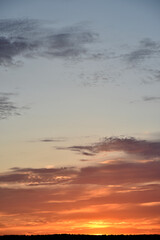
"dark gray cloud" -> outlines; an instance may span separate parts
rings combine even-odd
[[[109,138],[105,138],[101,141],[93,144],[92,145],[80,146],[82,145],[68,147],[69,150],[78,152],[84,155],[95,154],[105,151],[105,152],[118,151],[123,151],[128,154],[132,154],[147,158],[160,157],[160,142],[158,141],[153,142],[153,141],[142,140],[138,140],[132,137],[130,138],[125,138],[111,137]],[[65,148],[58,148],[61,149],[67,149]]]
[[[0,20],[0,65],[8,65],[16,63],[17,57],[34,57],[41,56],[49,58],[52,57],[71,57],[69,58],[80,56],[87,53],[87,49],[86,44],[96,41],[97,35],[89,30],[86,29],[82,26],[75,26],[66,28],[56,29],[48,23],[44,21],[24,19],[6,19],[4,20]]]
[[[81,85],[85,87],[93,87],[106,84],[106,83],[110,83],[112,82],[113,84],[113,80],[112,78],[107,72],[103,71],[98,71],[100,72],[95,72],[94,74],[90,74],[90,75],[86,73],[82,72],[84,73],[79,74],[79,78],[82,80]]]
[[[20,112],[21,108],[15,105],[15,103],[10,100],[11,96],[15,94],[9,93],[0,93],[0,120],[3,119],[5,119],[13,115],[20,115]]]
[[[148,84],[146,85],[150,84],[154,84],[152,83],[157,84],[160,82],[160,70],[156,69],[150,69],[145,67],[145,68],[141,70],[144,71],[145,74],[146,72],[146,76],[143,80],[142,78],[142,84]],[[159,62],[157,61],[156,61],[157,63]]]
[[[158,42],[156,42],[148,38],[147,38],[140,41],[139,44],[135,50],[131,51],[131,52],[124,55],[125,59],[128,63],[132,64],[136,64],[149,58],[157,56],[160,56],[160,43]]]
[[[52,142],[63,142],[67,140],[66,138],[43,138],[45,139],[40,139],[40,142],[47,142],[45,143]]]
[[[15,56],[22,55],[25,53],[32,51],[36,46],[37,45],[30,44],[25,41],[25,39],[21,38],[17,39],[13,39],[13,40],[6,37],[0,37],[0,64],[2,65],[6,65],[13,64],[13,60]]]
[[[160,99],[160,97],[146,96],[142,98],[144,99],[142,100],[147,101],[159,101]]]
[[[154,83],[159,84],[160,82],[160,70],[156,69],[154,69],[150,71],[150,77],[149,81],[146,82],[148,83]]]
[[[157,82],[160,82],[160,70],[158,70],[157,72],[156,70],[155,78]]]

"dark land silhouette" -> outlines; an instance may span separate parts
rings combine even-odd
[[[33,235],[29,236],[23,235],[8,235],[0,236],[0,240],[42,240],[40,239],[49,240],[134,240],[138,239],[143,240],[160,240],[160,235],[83,235],[65,234],[55,234],[53,235]]]

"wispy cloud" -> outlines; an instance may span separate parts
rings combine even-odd
[[[110,83],[113,82],[112,78],[107,73],[103,71],[98,71],[100,72],[96,72],[93,74],[87,75],[89,74],[85,73],[84,72],[79,75],[79,78],[82,80],[81,85],[85,87],[93,87],[106,84],[106,83]]]
[[[25,186],[32,186],[53,185],[66,184],[64,185],[76,184],[85,185],[92,184],[110,186],[108,185],[127,184],[143,184],[151,182],[160,182],[160,176],[159,174],[160,170],[160,161],[141,162],[137,162],[117,161],[118,162],[98,164],[95,166],[91,166],[80,168],[73,168],[69,167],[63,168],[53,168],[31,169],[33,168],[27,169],[14,169],[11,171],[0,176],[0,184],[11,184],[19,187],[22,183]]]
[[[106,152],[117,151],[115,152],[123,151],[128,154],[138,155],[139,156],[147,158],[158,157],[160,157],[160,142],[158,141],[153,142],[145,140],[139,140],[132,137],[130,138],[126,137],[122,138],[116,137],[112,137],[108,138],[105,138],[99,142],[90,145],[82,146],[81,145],[68,147],[67,149],[74,151],[76,151],[80,153],[85,155],[85,153],[92,154],[96,154],[100,152]],[[65,149],[67,148],[58,148],[61,149]]]
[[[144,69],[144,71],[147,71],[149,76],[148,79],[144,80],[143,81],[144,84],[157,83],[159,83],[160,81],[160,70],[156,69]]]
[[[143,101],[155,101],[153,102],[158,101],[160,100],[160,97],[149,96],[145,96],[144,98],[143,96]]]
[[[148,38],[147,38],[140,41],[138,46],[132,51],[124,55],[125,60],[129,63],[132,64],[136,64],[141,62],[152,57],[160,56],[160,43],[158,42],[156,42]]]
[[[5,119],[13,115],[20,115],[20,112],[22,108],[18,107],[15,103],[10,100],[11,96],[15,95],[11,93],[0,93],[0,120]]]
[[[155,73],[155,80],[158,82],[160,82],[160,70],[156,70]]]
[[[41,142],[45,142],[43,143],[47,142],[45,143],[54,142],[63,142],[67,140],[67,138],[64,138],[60,137],[58,138],[45,138],[38,140]]]
[[[82,26],[74,26],[63,28],[58,29],[48,24],[44,21],[25,19],[5,19],[0,21],[0,65],[9,65],[15,63],[18,57],[36,57],[38,56],[50,58],[58,57],[67,58],[77,57],[87,53],[87,45],[95,41],[98,35]]]
[[[108,70],[106,66],[101,68],[101,70],[93,72],[94,67],[93,66],[90,74],[88,74],[88,71],[80,73],[78,77],[81,79],[81,85],[87,87],[100,86],[106,84],[113,84],[117,86],[121,85],[126,77],[128,78],[128,73],[133,74],[133,68],[137,70],[134,73],[135,79],[140,80],[141,83],[146,84],[158,83],[160,79],[160,72],[157,66],[160,58],[160,41],[155,40],[150,38],[145,38],[140,40],[136,45],[128,44],[122,46],[118,46],[118,48],[114,47],[112,51],[109,51],[109,49],[103,49],[103,51],[97,48],[97,54],[92,54],[92,61],[93,60],[98,62],[102,61],[101,67],[105,61],[108,63]],[[116,69],[112,67],[117,65]]]
[[[28,168],[14,168],[10,170],[12,171],[6,174],[2,174],[0,177],[0,182],[3,183],[22,184],[27,185],[25,186],[42,185],[51,185],[63,183],[70,181],[73,176],[77,173],[77,170],[72,167],[66,167],[62,168],[42,168],[38,169]]]

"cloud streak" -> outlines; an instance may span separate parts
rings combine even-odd
[[[28,186],[54,185],[63,184],[78,184],[83,185],[92,184],[110,186],[108,185],[127,184],[134,184],[150,182],[155,182],[160,181],[160,175],[159,177],[160,167],[160,161],[140,162],[139,164],[138,162],[132,163],[124,161],[119,161],[112,163],[99,164],[95,166],[90,166],[78,169],[74,168],[70,168],[46,169],[45,168],[39,169],[14,169],[10,172],[5,174],[0,175],[0,183],[2,184],[6,183],[7,184],[11,184],[18,185],[22,184]]]
[[[145,38],[139,42],[139,46],[137,46],[137,48],[129,53],[125,54],[124,57],[127,62],[131,64],[137,64],[143,61],[152,57],[159,56],[160,56],[160,43],[154,41],[149,38]]]
[[[10,93],[0,93],[0,120],[5,119],[6,119],[11,116],[16,115],[20,115],[20,112],[21,108],[15,105],[15,103],[10,100],[10,97],[14,94]]]
[[[69,168],[45,168],[37,169],[27,168],[23,169],[17,168],[13,168],[12,171],[6,174],[2,174],[0,177],[0,182],[3,183],[22,184],[27,185],[25,186],[42,185],[51,185],[63,183],[70,181],[75,175],[77,172],[77,170],[71,167]]]
[[[84,54],[87,54],[87,44],[93,43],[97,39],[97,34],[85,29],[85,28],[81,26],[65,27],[67,28],[56,29],[50,26],[45,21],[24,19],[7,19],[3,20],[0,20],[0,65],[7,65],[14,64],[18,58],[25,57],[35,57],[39,56],[49,58],[53,58],[57,57],[64,58],[69,58],[78,57]]]
[[[160,100],[160,97],[149,96],[145,96],[144,98],[143,96],[143,100],[148,102],[149,101],[155,101],[153,102],[158,101]]]
[[[60,137],[58,138],[46,138],[40,139],[40,142],[49,143],[50,142],[54,142],[52,143],[57,142],[63,142],[67,140],[68,139]]]

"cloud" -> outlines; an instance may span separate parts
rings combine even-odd
[[[70,181],[75,175],[77,172],[74,168],[70,167],[71,168],[43,168],[39,169],[25,168],[26,169],[15,168],[11,169],[11,173],[10,171],[9,173],[0,175],[0,183],[5,183],[20,184],[24,184],[30,186],[37,185],[51,185],[63,183]]]
[[[54,185],[65,184],[76,184],[85,185],[89,184],[104,185],[131,184],[145,183],[152,182],[160,181],[160,174],[159,176],[160,168],[160,161],[140,162],[141,163],[136,162],[134,163],[132,162],[118,161],[113,163],[99,164],[95,166],[90,166],[82,168],[59,168],[53,169],[55,168],[27,169],[13,169],[11,172],[0,175],[0,183],[2,184],[6,183],[7,184],[19,185],[22,184],[28,186]]]
[[[79,78],[82,80],[81,85],[85,87],[93,87],[106,84],[106,83],[110,83],[113,82],[112,78],[104,71],[99,71],[89,75],[88,74],[83,72],[84,73],[79,74]]]
[[[5,185],[3,177],[3,184],[0,188],[0,218],[5,226],[1,231],[19,232],[23,231],[23,235],[28,228],[32,233],[41,229],[43,234],[47,228],[50,233],[60,232],[67,231],[71,233],[79,232],[79,228],[83,232],[91,233],[93,229],[99,229],[100,225],[104,225],[108,232],[112,225],[112,234],[116,226],[120,233],[127,231],[131,231],[131,225],[133,232],[143,227],[148,223],[147,227],[151,232],[156,231],[156,226],[159,221],[159,206],[158,204],[160,195],[159,190],[159,184],[153,183],[153,180],[159,179],[159,165],[145,164],[136,165],[113,164],[83,168],[76,172],[76,176],[70,181],[57,183],[52,185],[47,185],[48,181],[51,176],[47,178],[47,174],[52,174],[53,178],[56,172],[65,175],[67,171],[71,176],[71,169],[51,169],[49,173],[47,169],[27,169],[15,168],[10,173],[13,179],[15,178],[17,182],[22,183],[16,174],[24,174],[23,182],[26,177],[27,172],[29,172],[43,178],[46,182],[45,187],[40,181],[38,186],[21,184],[13,187],[11,177]],[[7,181],[8,175],[3,174]]]
[[[160,97],[146,96],[142,98],[144,99],[142,100],[147,101],[159,101],[160,99]]]
[[[78,57],[82,55],[87,53],[87,49],[86,44],[89,44],[95,41],[98,35],[94,33],[87,29],[82,26],[76,26],[56,29],[48,23],[44,21],[27,19],[4,19],[0,21],[0,65],[6,65],[15,64],[18,57],[35,57],[39,56],[49,58],[60,57],[64,58],[68,58]]]
[[[5,227],[0,228],[0,234],[12,233],[19,234],[25,233],[29,231],[33,234],[59,233],[64,231],[70,233],[98,233],[100,228],[102,233],[113,233],[121,234],[136,233],[159,233],[158,227],[160,222],[159,212],[160,186],[160,174],[159,141],[154,141],[138,140],[134,138],[106,138],[92,145],[84,146],[74,146],[68,149],[75,151],[96,154],[106,151],[114,161],[105,161],[97,163],[89,161],[87,166],[79,167],[35,168],[23,168],[15,167],[6,172],[0,173],[0,219],[3,223]],[[115,159],[114,155],[115,151],[120,156],[120,160]],[[127,158],[120,155],[120,151],[127,153]],[[106,157],[103,153],[103,161]],[[143,157],[143,162],[139,157]]]
[[[81,202],[81,206],[89,201],[91,205],[96,199],[96,205],[103,204],[132,203],[155,202],[159,201],[159,184],[160,178],[159,174],[160,168],[160,162],[154,162],[144,163],[125,163],[127,162],[112,164],[103,164],[95,166],[90,166],[77,169],[73,168],[65,168],[47,169],[43,168],[39,169],[27,169],[16,168],[7,173],[3,173],[0,177],[1,189],[7,189],[12,194],[12,189],[22,193],[30,191],[34,194],[38,189],[42,189],[52,193],[48,201],[51,203],[56,203],[57,205],[63,201],[71,203]]]
[[[142,157],[147,158],[160,157],[160,142],[158,141],[153,142],[153,141],[142,140],[138,140],[132,137],[131,138],[123,137],[125,138],[111,137],[109,138],[105,138],[101,141],[93,144],[92,145],[80,146],[82,145],[77,146],[73,146],[66,148],[57,148],[60,149],[68,149],[72,151],[75,151],[85,155],[88,154],[94,154],[94,155],[100,152],[110,152],[114,151],[117,152],[122,151],[128,154],[141,156]]]
[[[62,137],[58,138],[48,138],[40,139],[41,142],[47,142],[45,143],[54,142],[62,142],[66,141],[66,138],[60,138]]]
[[[149,182],[160,181],[159,170],[160,172],[160,162],[135,163],[119,162],[115,163],[113,163],[105,164],[101,166],[89,167],[82,168],[80,172],[77,177],[73,179],[73,183],[80,184],[94,184],[107,185],[128,184],[142,183]]]
[[[28,230],[32,233],[45,234],[47,228],[47,233],[58,233],[62,232],[75,233],[97,233],[104,228],[104,233],[111,231],[111,233],[134,233],[138,231],[145,233],[147,229],[151,233],[157,233],[160,220],[159,215],[159,204],[160,194],[159,190],[160,182],[160,161],[154,160],[147,162],[137,162],[136,157],[134,162],[124,160],[112,162],[95,164],[92,166],[81,167],[41,168],[20,168],[16,167],[0,174],[0,218],[5,226],[0,229],[0,233],[5,234],[9,232],[17,234],[24,234]]]
[[[92,145],[86,146],[75,146],[67,148],[68,149],[82,154],[90,159],[88,162],[87,166],[81,168],[72,166],[71,167],[51,168],[13,168],[8,172],[0,175],[0,184],[4,184],[18,186],[52,186],[61,184],[68,185],[72,184],[85,185],[91,184],[102,185],[112,185],[116,186],[118,184],[142,184],[160,181],[160,144],[159,140],[156,141],[138,140],[134,138],[106,138],[101,141]],[[106,152],[106,155],[103,154],[103,161],[95,162],[93,166],[91,166],[96,155],[102,152]]]
[[[10,97],[15,94],[9,93],[0,93],[0,120],[5,119],[13,115],[20,115],[20,112],[21,108],[15,105],[15,103],[10,100]]]
[[[32,44],[27,44],[27,43],[24,38],[20,39],[14,39],[16,40],[9,39],[5,37],[0,37],[0,64],[3,65],[8,65],[13,63],[13,58],[16,56],[21,54],[22,55],[28,51],[28,52],[34,50],[34,46],[30,45]]]
[[[136,64],[147,59],[151,57],[160,56],[160,43],[158,42],[156,42],[148,38],[145,38],[139,42],[139,46],[137,46],[137,48],[129,53],[125,54],[124,57],[127,62],[132,64]]]
[[[155,73],[155,78],[157,82],[160,82],[160,71],[158,70],[156,70]]]

